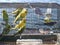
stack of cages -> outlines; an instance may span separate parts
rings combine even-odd
[[[12,40],[16,41],[18,39],[40,39],[44,42],[45,41],[54,41],[52,40],[57,41],[57,37],[58,36],[54,35],[54,31],[55,32],[59,31],[58,32],[60,31],[57,29],[59,24],[56,24],[59,22],[58,19],[59,21],[58,17],[60,16],[56,16],[60,14],[58,14],[59,12],[59,7],[58,7],[54,6],[53,8],[53,5],[57,5],[58,6],[58,4],[52,3],[51,4],[47,3],[46,4],[44,3],[33,3],[29,4],[33,7],[31,9],[27,3],[0,3],[0,39],[1,41],[6,40],[11,41],[9,40],[14,41]],[[44,17],[49,17],[49,15],[52,21],[51,23],[46,24],[44,19],[46,18]],[[15,10],[15,14],[14,12]],[[48,18],[47,20],[49,20]]]

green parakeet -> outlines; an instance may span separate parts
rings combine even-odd
[[[3,21],[5,21],[6,24],[8,24],[8,15],[6,11],[7,10],[4,10],[2,11]]]
[[[10,30],[10,25],[8,24],[8,20],[9,18],[7,13],[6,10],[3,10],[2,13],[3,17],[3,21],[7,24],[5,24],[5,28],[3,30],[2,34],[8,34]]]

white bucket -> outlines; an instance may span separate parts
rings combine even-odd
[[[17,38],[16,44],[19,45],[42,45],[42,40],[40,39],[20,39],[22,40],[18,39]]]

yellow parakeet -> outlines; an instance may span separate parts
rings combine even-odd
[[[14,11],[11,13],[16,14],[19,10],[19,8]]]
[[[27,14],[27,9],[25,8],[23,8],[21,12],[19,14],[14,21],[14,23],[20,18],[24,18]]]
[[[24,18],[25,19],[21,19],[23,20],[18,23],[20,24],[18,24],[13,28],[11,29],[22,29],[26,24],[26,19]]]
[[[51,20],[47,17],[44,18],[45,23],[49,23],[50,21]]]
[[[21,12],[23,8],[17,8],[16,10],[12,12],[12,14],[16,14],[15,17],[17,17],[20,12]]]

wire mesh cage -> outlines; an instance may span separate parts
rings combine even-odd
[[[18,8],[20,7],[18,6],[21,6],[20,9],[21,7],[25,8],[24,7],[28,9],[28,13],[26,17],[26,28],[32,28],[30,29],[34,28],[39,29],[41,26],[42,28],[46,27],[44,24],[43,26],[44,20],[44,16],[38,16],[41,15],[45,15],[46,12],[48,8],[40,8],[39,7],[40,11],[41,12],[37,11],[38,12],[41,14],[37,14],[34,9],[33,11],[33,7],[31,10],[31,8],[27,8],[28,6],[27,7],[25,3],[24,6],[22,6],[23,4],[22,3],[19,5],[17,2],[16,4],[12,3],[14,4],[10,3],[11,4],[3,3],[5,4],[1,3],[0,8],[1,11],[0,12],[1,16],[0,14],[0,22],[2,23],[3,22],[4,23],[2,15],[2,10],[6,10],[8,14],[9,19],[8,22],[10,25],[14,25],[13,21],[15,18],[14,19],[14,14],[10,13],[12,12]],[[51,12],[52,17],[51,18],[52,20],[57,21],[57,8],[51,8],[52,11]],[[4,27],[3,24],[2,26]],[[11,6],[8,6],[9,5]],[[37,7],[37,6],[36,5],[36,7]],[[37,8],[37,10],[38,10],[38,9]],[[47,27],[48,27],[49,26],[47,26]],[[1,29],[2,29],[2,28],[1,27]],[[11,32],[11,34],[12,34],[12,33]]]
[[[39,3],[36,4],[35,3],[31,3],[32,8],[29,8],[29,6],[27,5],[27,3],[0,3],[0,34],[1,36],[12,36],[12,35],[15,36],[16,33],[20,36],[19,34],[20,34],[20,32],[19,33],[17,33],[18,29],[15,30],[12,30],[11,29],[8,31],[3,32],[5,29],[4,28],[5,27],[5,22],[3,21],[3,14],[2,14],[2,10],[6,10],[8,15],[8,24],[11,26],[11,28],[15,26],[15,24],[13,23],[15,19],[14,14],[11,13],[16,10],[17,8],[26,8],[28,11],[27,15],[26,15],[26,27],[25,30],[23,31],[23,34],[27,34],[28,35],[29,34],[33,35],[34,34],[34,35],[39,35],[42,32],[40,30],[43,29],[43,32],[45,34],[44,32],[49,32],[50,33],[49,31],[50,29],[48,29],[48,28],[51,28],[51,27],[54,28],[54,26],[56,26],[56,25],[53,25],[53,26],[47,26],[47,25],[44,25],[44,19],[46,15],[45,14],[48,8],[50,8],[50,7],[47,6],[46,8],[46,4],[45,7],[43,6],[40,7]],[[58,21],[58,18],[57,15],[58,15],[58,8],[57,7],[53,7],[51,6],[51,10],[53,10],[51,11],[51,20]],[[5,34],[5,32],[7,32],[7,34]],[[33,9],[36,8],[37,10]],[[39,8],[37,9],[37,7]],[[53,32],[53,29],[52,29]],[[49,35],[47,34],[47,35]],[[37,11],[37,12],[36,11]],[[47,28],[47,29],[46,28]],[[4,29],[4,30],[3,29]],[[45,30],[46,29],[46,30]],[[3,34],[4,33],[4,34]],[[19,37],[20,38],[20,37]],[[2,39],[2,38],[1,39]]]

